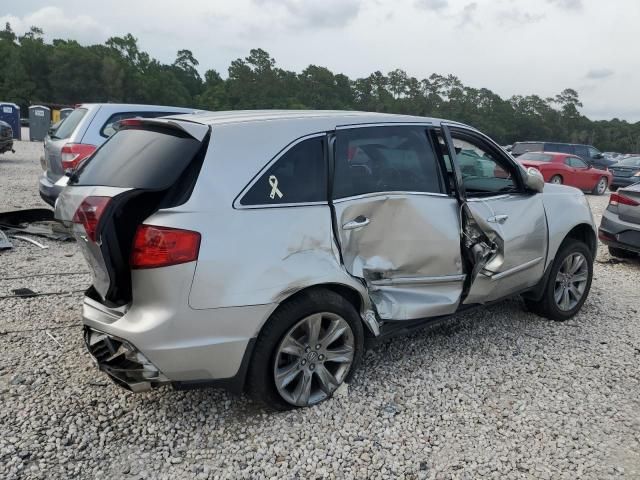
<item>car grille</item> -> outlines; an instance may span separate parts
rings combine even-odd
[[[635,170],[610,169],[613,175],[619,177],[629,177],[633,175]]]

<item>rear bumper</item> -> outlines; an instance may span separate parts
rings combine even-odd
[[[617,215],[605,209],[602,219],[598,234],[600,241],[606,245],[640,253],[640,224],[635,224],[621,220]]]
[[[255,305],[199,310],[190,308],[187,301],[195,268],[195,263],[162,268],[134,271],[132,276],[134,300],[130,305],[118,308],[110,308],[87,296],[83,305],[83,324],[92,331],[96,331],[120,342],[125,341],[167,380],[182,388],[209,385],[215,385],[238,391],[242,389],[253,343],[261,326],[275,308],[275,304]],[[117,377],[118,381],[140,383],[139,372],[130,372],[124,377]],[[114,373],[98,363],[102,370],[114,378]],[[150,389],[156,382],[146,379],[149,384],[144,387]],[[139,388],[136,384],[129,389]]]
[[[45,202],[51,206],[54,206],[56,201],[62,189],[63,188],[56,185],[48,178],[45,171],[41,176],[39,180],[39,192],[41,197]]]

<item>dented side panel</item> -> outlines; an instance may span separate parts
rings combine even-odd
[[[366,282],[371,298],[382,319],[407,320],[447,314],[455,311],[459,303],[464,278],[460,250],[460,234],[456,199],[445,195],[429,194],[400,193],[396,194],[375,194],[334,201],[338,232],[344,264],[348,272]],[[344,227],[355,221],[365,222],[364,226],[352,229]]]

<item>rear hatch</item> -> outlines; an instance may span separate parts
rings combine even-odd
[[[100,147],[93,156],[79,166],[69,179],[56,204],[56,218],[70,226],[93,274],[93,288],[89,293],[93,298],[113,307],[129,303],[131,299],[131,269],[129,265],[133,242],[138,226],[153,213],[162,208],[170,208],[181,204],[188,200],[200,170],[210,136],[208,126],[191,122],[162,119],[122,120],[119,131]]]

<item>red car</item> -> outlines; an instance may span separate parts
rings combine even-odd
[[[545,152],[530,152],[517,157],[517,161],[527,168],[531,167],[535,168],[541,172],[544,178],[545,182],[568,185],[599,195],[601,195],[605,193],[612,180],[612,174],[607,170],[602,170],[588,165],[585,161],[578,157],[570,154]]]

